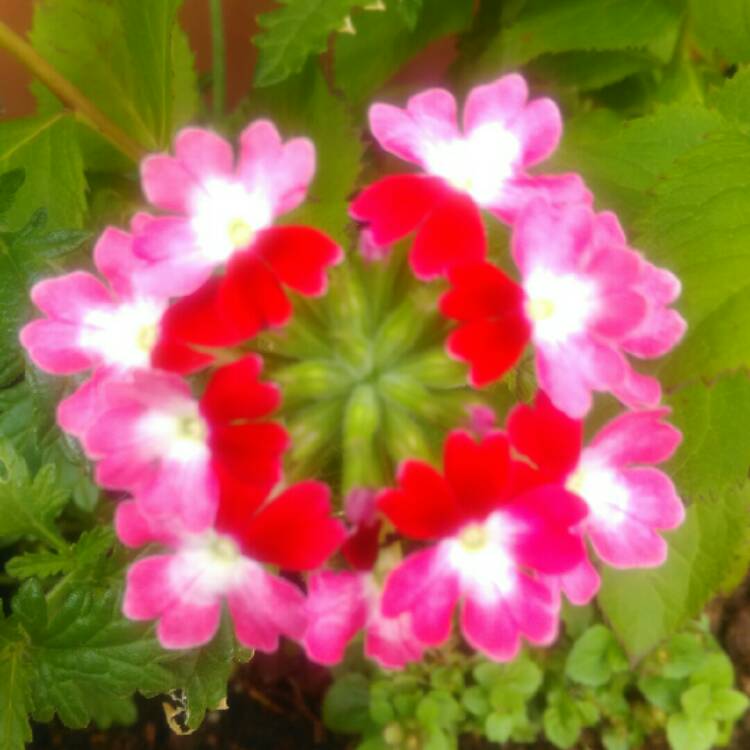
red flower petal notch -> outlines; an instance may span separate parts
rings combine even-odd
[[[530,176],[526,170],[547,158],[556,148],[561,132],[561,117],[555,104],[547,98],[527,102],[528,92],[524,78],[512,73],[490,84],[476,87],[469,93],[464,110],[463,133],[458,128],[456,103],[450,92],[433,88],[410,98],[404,110],[387,104],[373,104],[369,114],[371,131],[383,149],[422,168],[427,174],[387,176],[365,189],[351,205],[351,216],[364,225],[363,248],[372,257],[380,257],[388,246],[416,231],[410,262],[416,277],[427,280],[447,274],[453,266],[484,260],[486,241],[480,209],[485,208],[507,223],[512,223],[520,210],[532,197],[543,197],[556,204],[591,203],[591,196],[578,175]]]
[[[407,462],[399,475],[399,488],[384,492],[379,502],[381,510],[406,537],[433,542],[425,548],[411,554],[387,576],[383,598],[383,613],[387,616],[410,615],[415,635],[427,645],[440,645],[450,636],[452,611],[461,602],[461,628],[467,641],[491,659],[505,661],[516,657],[522,636],[534,644],[550,644],[557,635],[559,601],[555,589],[547,584],[542,576],[563,574],[576,568],[585,558],[585,549],[574,529],[586,515],[585,505],[560,485],[551,485],[518,492],[514,486],[514,466],[506,434],[494,430],[478,441],[461,430],[449,434],[444,451],[444,475],[418,461]]]

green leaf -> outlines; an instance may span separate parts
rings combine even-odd
[[[54,524],[54,520],[60,513],[67,500],[67,494],[57,483],[54,467],[48,465],[42,468],[32,479],[25,464],[5,439],[0,444],[0,465],[4,470],[5,475],[0,478],[0,536],[31,536],[58,548],[64,544]]]
[[[577,741],[582,730],[582,724],[575,703],[562,693],[559,698],[546,708],[543,715],[543,726],[546,737],[553,744],[562,750],[572,747]]]
[[[573,680],[587,686],[596,687],[603,685],[610,680],[613,670],[611,653],[620,651],[619,647],[612,632],[603,625],[594,625],[585,632],[574,644],[567,658],[565,670],[567,676]]]
[[[40,551],[38,552],[28,552],[13,558],[6,564],[5,569],[8,574],[19,579],[24,579],[32,577],[43,579],[69,572],[72,568],[72,562],[69,557],[50,551]]]
[[[471,22],[474,3],[470,0],[423,0],[422,12],[415,27],[411,29],[403,21],[400,9],[392,2],[388,2],[385,11],[361,13],[356,16],[356,33],[352,35],[343,34],[335,39],[334,76],[337,88],[341,89],[352,103],[362,105],[410,59],[434,40],[466,30]]]
[[[106,727],[114,721],[130,721],[134,716],[131,696],[137,690],[153,694],[170,689],[173,676],[161,665],[166,656],[153,635],[147,635],[147,628],[125,620],[120,611],[120,591],[75,585],[69,589],[58,607],[50,613],[48,623],[42,632],[33,632],[28,654],[33,674],[31,685],[35,719],[47,722],[57,713],[66,726],[83,727],[94,719],[99,726]]]
[[[490,706],[484,690],[480,686],[474,685],[464,690],[461,695],[461,700],[465,708],[472,714],[476,716],[486,716],[490,711]]]
[[[724,122],[718,114],[702,107],[686,105],[672,105],[660,109],[650,116],[624,121],[611,112],[601,109],[567,121],[562,144],[552,161],[555,169],[579,171],[590,185],[601,208],[616,209],[626,222],[643,213],[652,204],[651,192],[661,177],[672,165],[676,158],[704,140],[706,134],[721,127]]]
[[[655,189],[651,212],[645,221],[645,232],[640,244],[648,249],[651,260],[672,270],[682,280],[683,290],[679,306],[690,325],[684,341],[666,361],[660,371],[661,379],[667,387],[698,378],[712,378],[724,371],[750,364],[750,337],[736,334],[750,325],[750,227],[746,220],[750,207],[750,136],[737,131],[725,130],[693,148],[679,159]]]
[[[680,701],[685,714],[689,717],[696,719],[711,718],[707,716],[708,710],[711,704],[712,695],[711,686],[703,682],[695,685],[682,694]]]
[[[689,7],[692,18],[691,29],[703,46],[710,51],[716,51],[729,62],[750,62],[750,7],[745,0],[722,0],[718,4],[709,0],[689,0]]]
[[[301,71],[310,56],[326,51],[330,34],[342,27],[346,18],[354,7],[362,4],[362,0],[280,0],[282,7],[257,17],[262,32],[254,37],[254,41],[259,50],[258,60],[255,71],[255,85],[262,86],[276,84]]]
[[[712,718],[727,721],[735,721],[741,717],[747,710],[750,705],[750,700],[747,695],[736,690],[726,688],[714,690],[711,700],[710,711]]]
[[[214,639],[206,646],[181,652],[174,661],[165,664],[173,674],[173,686],[184,693],[186,705],[186,729],[196,729],[201,725],[207,711],[218,708],[227,698],[227,685],[235,665],[239,660],[239,653],[235,642],[232,623],[225,615],[218,632]]]
[[[422,8],[423,0],[395,0],[397,10],[399,11],[406,25],[410,29],[414,29],[417,24]]]
[[[150,151],[168,147],[174,129],[191,116],[197,103],[195,74],[192,69],[192,59],[187,45],[179,41],[183,35],[175,20],[181,0],[110,0],[93,4],[86,0],[51,0],[36,5],[30,38],[36,50],[111,119],[133,138]]]
[[[86,184],[83,171],[83,163],[77,142],[72,118],[63,112],[49,115],[15,119],[0,123],[0,172],[19,168],[24,170],[25,179],[14,194],[12,205],[4,213],[3,222],[11,231],[25,226],[33,212],[40,207],[45,208],[48,228],[77,227],[82,225],[86,209]]]
[[[271,117],[285,136],[304,135],[314,141],[317,157],[316,173],[304,205],[284,218],[289,223],[309,224],[329,233],[342,245],[348,244],[350,226],[347,207],[349,198],[356,187],[363,147],[360,141],[351,115],[343,101],[332,94],[319,67],[311,63],[299,74],[279,85],[255,92],[241,111],[241,125],[251,118],[262,116]]]
[[[514,726],[514,721],[513,716],[505,714],[491,713],[486,719],[484,727],[485,734],[488,740],[492,742],[504,743],[509,739]]]
[[[370,724],[369,707],[370,693],[368,679],[361,674],[350,673],[335,681],[326,694],[323,704],[322,715],[325,725],[333,731],[348,734],[359,734]]]
[[[701,666],[691,675],[690,681],[692,685],[706,684],[719,689],[728,688],[732,686],[734,682],[734,671],[732,663],[726,654],[722,652],[707,654]]]
[[[16,195],[25,181],[25,169],[19,168],[0,174],[0,217],[7,213],[13,204]]]
[[[713,93],[712,102],[727,119],[743,124],[750,124],[750,67],[746,66],[740,70],[720,88]]]
[[[528,0],[512,25],[502,31],[489,46],[480,60],[482,70],[504,67],[516,67],[543,54],[585,50],[617,50],[652,47],[658,50],[665,61],[669,59],[678,32],[681,13],[679,3],[672,0],[557,0],[551,3],[546,0]]]
[[[20,642],[0,648],[0,750],[24,750],[25,743],[32,740],[31,729],[27,715],[31,707],[29,680],[29,669],[24,657],[23,647]]]
[[[669,543],[669,556],[665,564],[654,570],[617,571],[609,569],[603,570],[603,582],[598,601],[613,630],[632,658],[641,658],[680,627],[689,618],[697,615],[726,580],[727,569],[731,568],[747,543],[747,517],[750,506],[750,488],[746,485],[739,489],[731,489],[712,495],[706,495],[688,509],[685,522],[678,530],[664,534]],[[650,613],[648,618],[633,618],[633,601]]]
[[[699,720],[691,718],[681,713],[670,716],[667,726],[667,734],[672,750],[710,750],[716,738],[718,729],[715,721],[707,719]]]
[[[662,672],[665,677],[678,679],[687,677],[699,667],[705,655],[704,647],[697,636],[689,634],[677,634],[666,645],[667,661],[663,664]]]
[[[685,683],[682,681],[674,680],[656,675],[644,675],[639,678],[638,687],[641,692],[647,699],[650,703],[663,711],[670,713],[679,710],[680,704],[680,698]]]

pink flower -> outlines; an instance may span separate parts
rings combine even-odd
[[[222,499],[215,522],[210,518],[201,529],[187,530],[178,519],[154,519],[143,515],[139,505],[131,501],[120,503],[115,526],[122,541],[132,546],[155,542],[167,546],[168,552],[139,559],[129,568],[123,607],[126,616],[135,620],[158,620],[157,635],[164,648],[177,649],[198,646],[211,640],[218,629],[223,600],[227,602],[238,640],[247,647],[269,652],[277,649],[280,636],[301,639],[306,627],[305,599],[298,587],[281,577],[267,571],[265,565],[271,565],[288,570],[307,570],[319,567],[339,546],[344,536],[343,525],[330,517],[329,489],[321,483],[310,481],[291,486],[270,502],[262,491]]]
[[[96,479],[102,487],[131,491],[145,514],[156,518],[178,516],[187,529],[200,529],[215,512],[220,492],[236,492],[247,486],[269,488],[280,478],[281,455],[287,444],[286,432],[278,424],[261,420],[277,407],[280,398],[276,386],[258,381],[261,365],[259,356],[250,355],[216,371],[211,378],[200,401],[194,399],[187,384],[179,376],[157,371],[132,372],[128,378],[109,380],[99,388],[96,418],[89,420],[80,437],[88,455],[97,462]]]
[[[150,202],[158,208],[175,215],[152,218],[139,232],[135,244],[136,252],[150,262],[153,275],[170,283],[173,295],[187,295],[199,289],[217,267],[227,265],[226,281],[219,288],[220,302],[252,333],[263,325],[279,325],[291,315],[291,306],[283,290],[283,285],[306,295],[321,295],[326,289],[326,268],[342,259],[341,249],[328,237],[312,228],[299,226],[271,226],[276,218],[302,203],[315,170],[314,145],[305,137],[283,143],[273,123],[260,119],[247,127],[240,136],[240,153],[236,166],[232,146],[213,132],[196,128],[183,129],[175,138],[175,156],[156,155],[146,158],[142,165],[143,190]]]
[[[102,234],[95,247],[94,256],[96,267],[109,283],[109,287],[87,272],[78,271],[59,277],[40,281],[32,287],[31,298],[47,317],[29,323],[20,331],[20,339],[34,363],[42,369],[57,374],[71,374],[103,366],[120,371],[150,366],[152,350],[158,339],[161,319],[167,304],[164,288],[144,288],[141,275],[149,264],[133,254],[132,235],[109,226]],[[134,218],[134,227],[140,226],[143,216]]]
[[[381,589],[371,571],[378,557],[378,539],[381,523],[377,518],[374,492],[364,489],[351,491],[346,501],[346,518],[355,525],[341,551],[356,572],[340,571],[323,571],[313,574],[309,580],[307,602],[308,623],[303,642],[308,656],[318,663],[330,665],[341,661],[347,645],[361,629],[365,631],[365,654],[385,668],[402,669],[406,663],[420,659],[425,647],[414,635],[409,615],[404,614],[394,618],[385,616],[381,610]]]
[[[364,190],[350,207],[353,218],[367,225],[362,244],[371,258],[383,255],[383,249],[416,230],[410,261],[415,275],[426,280],[443,274],[454,264],[484,260],[486,240],[479,208],[485,208],[510,224],[522,206],[532,197],[541,195],[556,203],[590,202],[591,197],[578,175],[530,176],[525,170],[547,158],[556,149],[561,133],[561,117],[555,104],[547,98],[527,101],[528,91],[523,77],[512,73],[490,84],[476,87],[469,93],[464,110],[462,135],[457,124],[457,107],[454,97],[444,89],[430,89],[409,99],[405,110],[386,104],[373,104],[369,114],[372,133],[384,149],[424,169],[427,175],[396,175],[385,177]]]
[[[662,396],[658,380],[634,372],[624,354],[655,358],[673,347],[685,331],[685,322],[677,312],[667,307],[679,294],[680,282],[668,271],[654,267],[629,247],[615,215],[607,212],[598,215],[583,204],[560,210],[543,201],[534,201],[521,213],[513,231],[512,252],[523,276],[520,287],[489,263],[454,268],[450,276],[453,287],[440,301],[443,314],[460,322],[459,328],[448,338],[448,351],[454,356],[471,364],[471,382],[479,387],[502,376],[519,358],[529,338],[534,343],[538,381],[556,406],[574,418],[584,416],[591,406],[592,391],[609,391],[630,407],[654,407]]]
[[[524,469],[521,463],[516,479],[520,485],[531,486],[552,482],[562,483],[586,502],[589,512],[579,528],[590,540],[594,549],[603,561],[617,568],[654,567],[663,563],[667,556],[667,545],[658,531],[677,528],[684,520],[684,508],[670,479],[652,466],[670,459],[681,440],[680,431],[662,420],[668,413],[667,409],[625,413],[606,424],[584,450],[581,446],[582,425],[555,408],[545,394],[540,391],[534,406],[520,405],[510,414],[508,432],[514,449],[528,458],[536,466],[534,470]],[[572,601],[585,597],[586,583],[596,591],[597,581],[589,566],[580,569],[564,587]]]
[[[585,517],[585,505],[559,485],[549,485],[518,493],[513,486],[514,467],[506,434],[494,431],[477,443],[465,431],[452,431],[445,444],[444,476],[422,461],[406,461],[399,475],[399,488],[386,491],[378,504],[403,536],[432,543],[409,556],[387,576],[381,610],[389,618],[409,613],[416,638],[428,645],[440,645],[450,636],[453,609],[461,601],[461,629],[468,642],[492,659],[510,660],[518,653],[521,635],[534,644],[550,644],[557,635],[559,596],[538,575],[559,575],[576,567],[586,555],[580,537],[570,530]]]

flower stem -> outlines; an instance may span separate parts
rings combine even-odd
[[[212,91],[213,113],[216,118],[220,118],[224,113],[226,94],[226,55],[222,4],[222,0],[209,0],[211,19],[212,41]]]
[[[94,105],[84,94],[37,53],[31,45],[0,20],[0,47],[5,48],[25,66],[66,105],[77,117],[96,130],[126,156],[137,162],[144,156],[146,149],[132,138]]]

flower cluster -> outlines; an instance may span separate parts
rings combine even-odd
[[[315,170],[314,146],[302,137],[284,143],[270,121],[253,122],[241,135],[238,159],[228,143],[209,131],[189,129],[178,134],[173,155],[150,156],[142,165],[143,192],[160,215],[136,214],[129,233],[108,227],[94,249],[97,276],[80,271],[36,284],[31,297],[46,316],[27,325],[20,336],[35,364],[55,374],[91,373],[59,407],[58,424],[81,441],[102,487],[126,494],[115,511],[118,536],[129,547],[160,544],[166,552],[139,558],[130,568],[123,608],[132,619],[159,619],[158,638],[169,649],[196,646],[213,638],[226,599],[239,641],[249,647],[273,651],[282,635],[300,641],[311,658],[326,665],[338,662],[355,634],[364,631],[366,655],[395,669],[450,639],[456,607],[464,639],[492,660],[512,660],[523,642],[546,645],[556,638],[562,594],[575,604],[587,603],[598,593],[600,563],[622,568],[660,565],[668,552],[660,532],[680,525],[684,512],[671,480],[654,466],[670,458],[681,434],[667,422],[658,381],[635,370],[627,356],[654,359],[674,347],[686,325],[671,305],[679,293],[679,281],[630,247],[615,214],[595,211],[591,194],[578,174],[545,175],[529,171],[555,151],[562,131],[559,110],[550,99],[530,100],[523,78],[510,74],[468,93],[461,129],[452,94],[437,88],[410,98],[405,109],[380,103],[370,107],[370,131],[384,149],[424,170],[384,177],[360,192],[349,209],[361,228],[361,249],[368,262],[383,262],[396,243],[413,235],[408,262],[417,279],[444,286],[438,310],[453,327],[445,343],[447,354],[468,365],[469,384],[476,389],[503,378],[531,346],[539,389],[533,403],[515,405],[502,429],[486,410],[445,436],[441,467],[413,458],[399,466],[394,488],[357,488],[342,501],[343,519],[332,517],[331,490],[314,477],[289,486],[284,481],[283,456],[290,439],[276,411],[283,393],[261,378],[262,358],[246,346],[260,331],[288,324],[294,309],[288,291],[315,298],[326,291],[328,268],[344,258],[340,247],[313,227],[272,224],[303,201]],[[584,446],[583,424],[596,392],[608,392],[628,408]],[[508,227],[516,280],[493,262],[485,229],[485,211]]]

